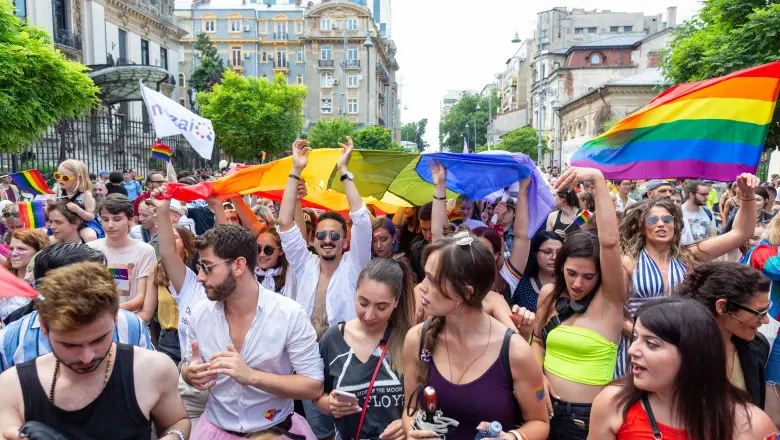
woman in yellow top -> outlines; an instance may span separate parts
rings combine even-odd
[[[170,282],[162,260],[160,260],[147,278],[147,292],[157,291],[157,295],[148,295],[150,301],[145,301],[142,311],[138,314],[145,322],[149,322],[156,308],[161,329],[157,344],[157,350],[166,354],[178,365],[181,360],[181,354],[178,330],[179,313],[177,304],[171,294],[170,287]],[[175,224],[173,230],[177,253],[188,267],[192,266],[193,261],[197,260],[194,235],[186,226]]]
[[[598,236],[585,231],[568,234],[557,256],[555,266],[555,283],[544,286],[539,294],[536,325],[534,332],[533,348],[545,371],[545,397],[551,417],[550,440],[585,440],[588,435],[590,411],[594,399],[613,378],[619,340],[623,323],[623,307],[628,296],[621,266],[617,217],[607,184],[600,170],[585,168],[569,168],[556,183],[556,191],[586,181],[591,182],[595,190],[596,218],[598,226]]]

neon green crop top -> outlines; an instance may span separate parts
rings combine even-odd
[[[580,327],[559,325],[549,333],[546,342],[546,352],[544,364],[545,370],[567,380],[588,385],[608,385],[613,379],[617,357],[618,345],[607,340],[595,331]]]

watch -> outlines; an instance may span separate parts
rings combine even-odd
[[[354,177],[352,173],[348,171],[340,177],[340,179],[343,183],[343,181],[348,179],[350,180],[354,180]]]

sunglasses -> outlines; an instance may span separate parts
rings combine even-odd
[[[260,248],[258,249],[259,253],[261,252],[267,256],[271,256],[275,251],[278,248],[268,245],[267,245]]]
[[[72,177],[67,175],[61,174],[59,172],[55,172],[53,176],[55,180],[61,181],[66,183],[72,180],[76,180],[76,177]]]
[[[19,217],[20,217],[20,214],[17,212],[5,212],[2,214],[4,218]]]
[[[328,236],[328,232],[326,231],[320,231],[315,233],[315,238],[320,241],[324,241]],[[334,241],[338,241],[341,237],[341,233],[339,232],[334,231],[330,231],[329,236],[330,234],[330,240],[336,242]]]
[[[228,261],[232,261],[234,259],[225,259],[211,264],[206,264],[202,261],[199,261],[196,265],[198,272],[203,272],[207,277],[210,273],[210,268],[218,264],[220,264]]]
[[[664,222],[662,223],[665,224],[673,224],[674,222],[674,217],[671,215],[665,215],[660,217],[658,216],[653,216],[647,217],[646,222],[648,225],[652,226],[656,225],[660,221]]]
[[[772,307],[772,302],[770,301],[769,305],[765,311],[760,312],[748,307],[733,301],[727,300],[728,305],[731,307],[748,312],[756,316],[757,320],[761,320],[767,316]]]

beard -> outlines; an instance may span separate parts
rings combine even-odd
[[[67,367],[75,373],[78,374],[86,374],[94,372],[99,367],[103,364],[103,361],[107,358],[112,346],[113,346],[113,340],[103,356],[94,358],[90,363],[93,364],[87,368],[79,367],[85,365],[80,361],[67,361],[59,357],[52,346],[52,353],[55,358],[63,365]]]
[[[226,279],[220,284],[213,287],[209,287],[204,285],[208,299],[212,301],[223,301],[233,293],[237,286],[237,281],[232,272],[228,272]]]
[[[325,261],[332,261],[336,259],[337,255],[335,254],[328,254],[324,255],[321,255],[321,258]]]

